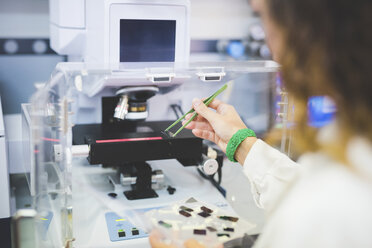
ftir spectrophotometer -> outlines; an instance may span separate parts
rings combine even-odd
[[[213,174],[221,169],[223,157],[219,151],[205,144],[185,129],[175,139],[162,132],[174,119],[170,105],[177,105],[180,113],[184,101],[191,104],[191,98],[201,93],[208,96],[223,84],[248,73],[259,73],[269,80],[275,80],[276,64],[270,61],[189,63],[189,2],[181,0],[138,1],[132,0],[119,0],[63,1],[50,1],[51,46],[57,53],[67,55],[71,62],[59,64],[47,85],[34,94],[31,104],[24,113],[28,120],[31,144],[30,154],[31,162],[31,191],[34,197],[34,207],[37,216],[36,237],[37,247],[120,247],[148,247],[147,233],[139,227],[131,217],[132,210],[143,211],[168,205],[190,197],[194,197],[228,210],[233,211],[218,189],[218,179],[214,180]]]

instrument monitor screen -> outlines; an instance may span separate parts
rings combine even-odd
[[[146,20],[120,19],[120,62],[175,62],[176,31],[176,20]]]

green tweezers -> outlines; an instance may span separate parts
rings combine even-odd
[[[190,109],[187,113],[182,116],[168,127],[165,131],[166,132],[168,131],[178,123],[183,120],[186,116],[187,115],[191,113],[194,113],[192,117],[180,128],[173,134],[173,138],[174,137],[188,125],[198,114],[193,112],[195,112],[195,110],[194,109]],[[207,105],[208,106],[214,99],[216,97],[221,93],[227,88],[227,84],[224,84],[223,86],[212,95],[203,101],[205,105]]]

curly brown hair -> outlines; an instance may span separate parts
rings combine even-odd
[[[352,136],[357,135],[364,136],[372,143],[372,65],[371,61],[372,53],[372,0],[266,0],[271,18],[281,30],[283,34],[283,52],[279,62],[282,66],[283,77],[286,89],[295,98],[295,120],[297,124],[297,134],[296,139],[302,141],[296,145],[302,145],[302,151],[316,150],[321,147],[316,141],[316,130],[307,126],[307,102],[309,97],[316,95],[326,95],[332,98],[338,107],[337,120],[342,132],[342,142],[338,142],[338,146],[345,148],[347,142]]]

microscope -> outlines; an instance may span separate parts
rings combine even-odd
[[[91,165],[101,164],[105,167],[117,168],[119,172],[121,185],[132,184],[132,189],[124,192],[126,197],[131,200],[158,197],[153,188],[163,188],[164,175],[161,170],[153,171],[146,161],[170,159],[177,159],[183,166],[200,165],[208,168],[209,174],[214,174],[222,165],[222,153],[217,163],[217,156],[208,157],[203,148],[202,140],[193,136],[191,132],[186,130],[176,138],[170,138],[167,134],[162,132],[171,123],[164,121],[146,122],[149,113],[148,100],[175,89],[182,83],[182,78],[175,77],[174,73],[165,72],[161,69],[165,63],[188,64],[190,49],[189,26],[190,6],[189,1],[181,0],[143,1],[121,0],[99,1],[88,1],[86,7],[76,3],[67,3],[51,1],[51,46],[58,53],[68,55],[70,60],[82,59],[87,63],[119,64],[117,70],[120,71],[120,64],[131,64],[138,68],[146,68],[146,62],[161,68],[153,68],[161,73],[146,72],[146,79],[140,78],[136,80],[118,79],[114,84],[107,83],[94,97],[97,103],[102,102],[91,114],[101,117],[100,123],[89,124],[90,115],[85,116],[84,123],[75,125],[73,129],[73,145],[89,145],[89,151],[88,160]],[[71,9],[86,18],[85,29],[80,29],[82,24],[80,18],[71,22],[61,6]],[[168,108],[165,100],[162,105],[156,108]],[[113,184],[118,185],[114,179],[110,179]],[[101,109],[101,113],[97,113],[97,109]],[[96,15],[92,15],[93,9]],[[82,36],[86,39],[77,38]],[[63,42],[69,40],[68,44]]]
[[[162,170],[153,171],[146,161],[176,159],[184,166],[199,166],[210,175],[215,173],[222,168],[223,156],[221,152],[213,156],[210,151],[208,156],[208,147],[204,146],[202,140],[194,136],[190,130],[185,130],[175,138],[163,131],[173,122],[169,121],[145,121],[148,115],[147,100],[159,93],[159,88],[155,86],[130,86],[119,88],[112,97],[102,97],[102,123],[96,124],[81,124],[73,127],[73,145],[89,145],[88,162],[93,165],[100,164],[104,167],[110,167],[118,169],[118,177],[109,179],[113,185],[117,185],[119,179],[122,186],[130,185],[133,189],[123,192],[128,200],[134,200],[159,197],[155,190],[165,188],[164,174]]]

